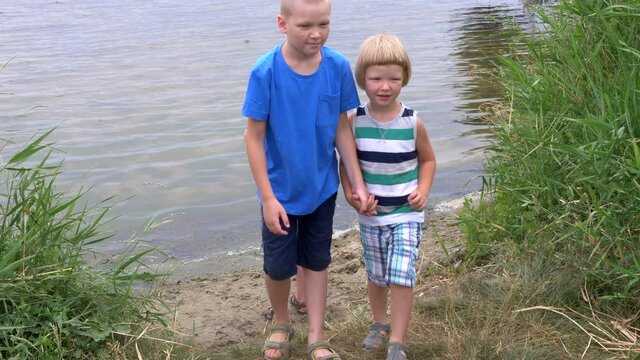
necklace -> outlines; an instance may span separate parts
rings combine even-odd
[[[398,115],[394,115],[390,120],[381,122],[377,120],[374,113],[367,104],[367,111],[368,115],[374,119],[376,123],[376,128],[380,137],[380,140],[384,143],[386,143],[386,136],[388,132],[391,128],[393,123],[396,119]],[[385,111],[380,114],[380,118],[385,119],[389,117],[385,115],[389,113],[389,111]],[[381,126],[381,123],[389,124],[387,126]],[[400,109],[402,109],[402,105],[400,102]]]
[[[378,126],[377,129],[380,136],[380,140],[384,143],[386,143],[386,135],[389,129],[390,128],[382,128]]]

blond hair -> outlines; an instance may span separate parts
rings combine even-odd
[[[280,15],[286,18],[290,16],[293,12],[294,2],[299,1],[305,3],[316,3],[327,2],[330,6],[331,4],[330,0],[281,0],[280,9]]]
[[[360,49],[355,68],[355,74],[357,85],[364,90],[365,84],[365,74],[368,67],[378,65],[400,65],[403,69],[403,79],[402,86],[407,85],[411,76],[411,64],[406,50],[401,41],[397,37],[392,35],[378,34],[367,38],[363,43]]]

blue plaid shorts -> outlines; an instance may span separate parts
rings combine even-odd
[[[365,266],[368,278],[375,284],[382,287],[387,287],[391,284],[410,287],[414,287],[416,280],[415,266],[418,255],[418,249],[422,236],[422,223],[416,222],[407,222],[381,226],[360,225],[361,240],[364,251]]]

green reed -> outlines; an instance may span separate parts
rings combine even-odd
[[[0,167],[0,359],[126,358],[126,348],[145,326],[165,326],[162,312],[156,309],[150,296],[141,295],[132,291],[135,281],[155,278],[161,275],[144,272],[142,259],[151,249],[125,255],[107,269],[98,271],[89,267],[86,259],[90,250],[87,246],[109,238],[99,231],[110,207],[101,203],[93,209],[80,204],[84,191],[71,195],[56,190],[55,183],[61,164],[49,165],[52,147],[44,142],[51,132],[47,132],[21,149]]]
[[[473,208],[469,205],[462,215],[462,222],[469,236],[468,245],[470,254],[477,260],[496,252],[503,244],[515,244],[524,249],[533,250],[540,256],[558,258],[583,272],[587,290],[601,299],[608,299],[616,307],[634,309],[640,306],[640,169],[640,3],[636,0],[564,1],[555,8],[540,13],[545,26],[544,31],[528,38],[528,55],[503,59],[502,71],[505,89],[504,110],[495,117],[495,143],[488,149],[483,194],[494,200]]]

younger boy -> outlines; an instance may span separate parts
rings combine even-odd
[[[347,122],[346,111],[358,107],[359,101],[348,60],[338,52],[323,46],[329,34],[330,24],[330,0],[282,0],[280,14],[277,19],[279,29],[286,37],[286,41],[259,58],[252,70],[242,111],[248,119],[245,135],[249,163],[258,191],[262,214],[262,243],[264,254],[263,266],[267,293],[274,312],[273,324],[268,327],[268,337],[263,348],[264,359],[287,359],[289,355],[289,340],[293,332],[287,308],[291,277],[296,274],[296,265],[303,266],[305,295],[309,325],[308,340],[309,358],[313,360],[341,359],[323,336],[327,289],[327,268],[331,260],[330,250],[336,195],[339,182],[335,149],[340,153],[357,199],[363,199],[360,211],[365,212],[368,204],[372,204],[358,168],[354,140]]]
[[[385,339],[389,335],[387,360],[406,359],[408,349],[405,340],[411,314],[416,276],[415,267],[424,219],[424,210],[435,173],[436,159],[424,125],[416,112],[397,100],[403,86],[407,85],[411,74],[411,65],[404,47],[397,37],[389,35],[376,35],[366,39],[361,48],[356,65],[356,82],[365,91],[369,101],[348,118],[355,136],[359,162],[368,191],[377,199],[376,214],[359,214],[361,238],[364,253],[369,301],[373,320],[363,344],[365,351],[383,347]],[[360,202],[350,187],[350,173],[341,172],[343,189],[348,202],[358,210]],[[389,327],[386,314],[388,289],[391,293],[391,327]]]

